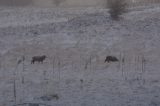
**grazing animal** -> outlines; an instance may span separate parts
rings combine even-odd
[[[44,55],[40,56],[36,56],[32,57],[31,64],[34,64],[36,62],[41,63],[39,62],[43,63],[43,62],[46,58],[46,56]]]
[[[119,61],[116,57],[112,56],[107,56],[105,60],[105,62],[109,62],[107,63],[111,62],[115,62]]]

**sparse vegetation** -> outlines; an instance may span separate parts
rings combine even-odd
[[[120,105],[123,106],[128,105],[133,106],[137,105],[146,106],[160,106],[160,97],[159,90],[160,92],[159,82],[160,84],[159,71],[160,67],[159,62],[159,50],[158,48],[160,44],[158,35],[160,32],[158,23],[160,23],[159,17],[160,10],[158,6],[154,8],[150,7],[146,10],[142,7],[130,9],[130,13],[125,15],[125,19],[120,22],[109,20],[105,9],[98,8],[76,9],[57,9],[47,8],[43,9],[39,8],[10,8],[8,9],[4,8],[0,9],[0,18],[1,26],[0,31],[1,35],[0,44],[0,77],[1,81],[0,86],[1,93],[0,100],[1,106],[51,106],[64,105],[75,106],[79,105],[84,106],[108,106]],[[32,30],[38,32],[38,36],[33,36]],[[67,19],[74,18],[74,22]],[[47,4],[52,2],[47,0]]]
[[[108,0],[107,5],[107,6],[109,9],[109,13],[112,19],[115,20],[119,20],[120,16],[121,15],[126,12],[126,7],[127,5],[126,0]]]

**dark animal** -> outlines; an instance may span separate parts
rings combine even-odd
[[[46,58],[46,56],[44,55],[42,56],[36,56],[32,57],[31,64],[34,64],[36,62],[41,63],[39,62],[43,63],[43,62]]]
[[[105,62],[109,62],[107,63],[111,62],[115,62],[119,61],[116,57],[112,56],[107,56],[105,60]]]

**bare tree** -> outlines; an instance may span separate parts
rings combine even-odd
[[[112,19],[115,20],[119,20],[120,16],[121,15],[126,12],[126,8],[127,4],[126,0],[108,0],[107,3],[107,5],[109,9],[109,13]]]

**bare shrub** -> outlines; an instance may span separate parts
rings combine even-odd
[[[126,8],[127,4],[126,0],[108,0],[107,5],[109,9],[109,13],[112,19],[115,20],[119,20],[120,16],[121,15],[126,12]]]

